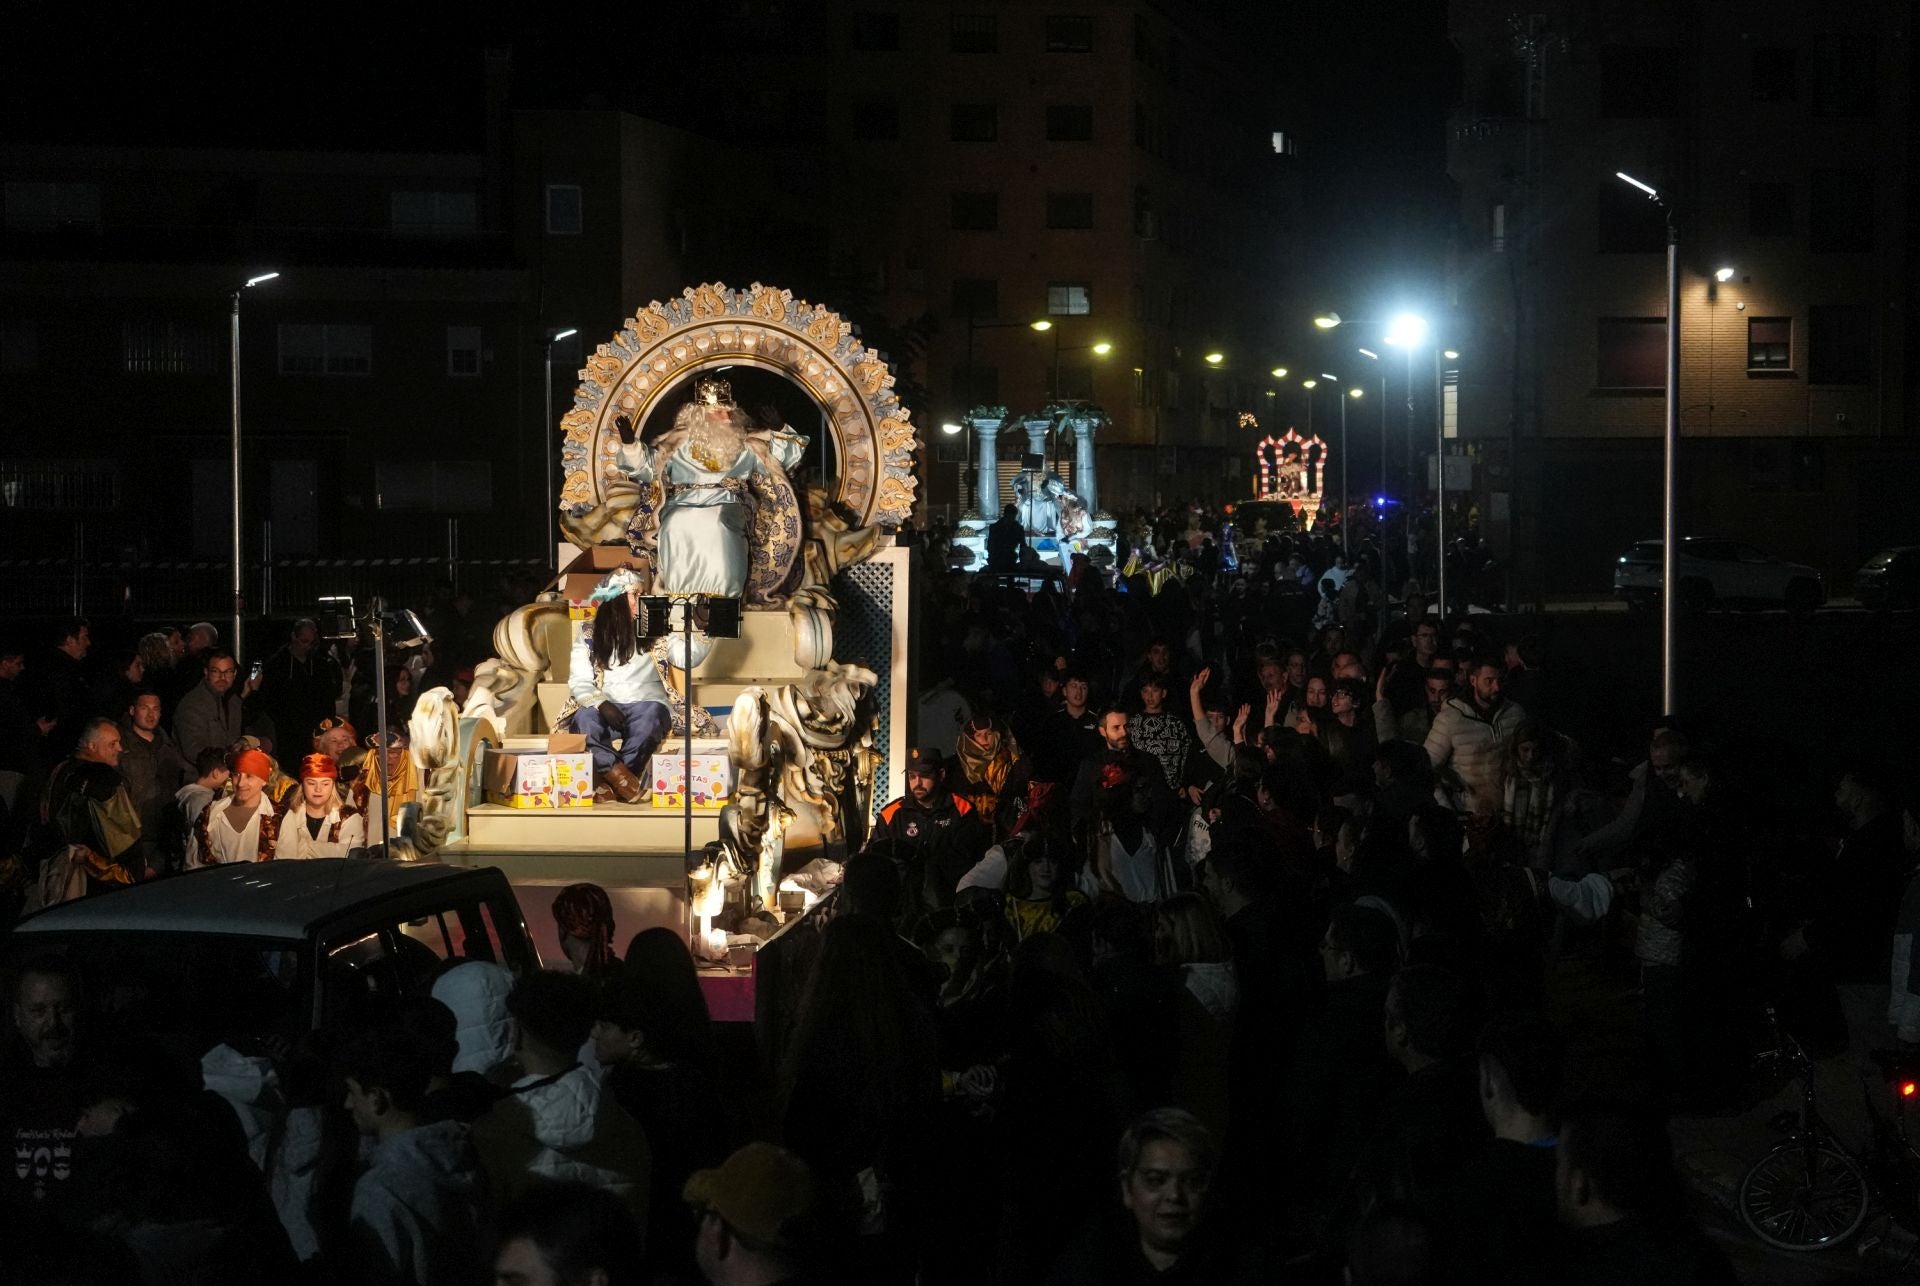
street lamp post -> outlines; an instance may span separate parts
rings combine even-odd
[[[970,407],[959,422],[948,421],[942,423],[941,430],[947,437],[965,433],[965,443],[959,473],[961,511],[958,518],[967,518],[966,506],[969,500],[967,482],[967,476],[972,457],[972,418]]]
[[[554,486],[554,467],[555,447],[547,435],[552,421],[553,343],[577,334],[577,328],[567,328],[550,334],[544,341],[544,399],[540,441],[545,459],[546,494],[544,504],[546,515],[546,544],[543,558],[557,562],[557,536],[555,527],[558,504]],[[556,565],[553,569],[557,575],[558,569]]]
[[[1342,498],[1342,547],[1351,562],[1350,541],[1346,531],[1350,516],[1350,499],[1348,489],[1347,439],[1346,422],[1348,401],[1358,399],[1363,396],[1363,390],[1356,386],[1348,390],[1346,396],[1341,401],[1342,410],[1341,421],[1342,456],[1341,488]]]
[[[1339,506],[1341,549],[1343,555],[1351,556],[1349,535],[1347,530],[1350,507],[1349,485],[1347,422],[1347,398],[1343,396],[1340,400],[1340,454],[1341,460]],[[1321,378],[1334,383],[1338,392],[1339,377],[1334,373],[1321,372]],[[1311,411],[1311,398],[1308,406]]]
[[[241,379],[241,296],[245,290],[279,277],[278,271],[253,276],[231,292],[230,327],[231,432],[230,437],[232,639],[231,647],[237,663],[242,654],[245,606],[244,599],[242,454]]]
[[[1442,622],[1447,617],[1446,528],[1444,432],[1444,406],[1436,401],[1435,468],[1436,558],[1437,605]],[[1386,343],[1406,349],[1408,362],[1407,399],[1409,455],[1413,438],[1415,409],[1414,386],[1414,350],[1427,340],[1428,325],[1424,318],[1404,312],[1393,319],[1384,338]],[[1407,521],[1409,564],[1412,557],[1412,530],[1410,514]],[[1435,352],[1436,387],[1439,380],[1439,353]]]
[[[1663,459],[1663,523],[1661,593],[1662,712],[1669,717],[1675,712],[1675,646],[1678,588],[1676,580],[1677,540],[1675,475],[1679,424],[1679,343],[1680,321],[1679,275],[1679,235],[1673,205],[1659,190],[1621,171],[1615,177],[1639,190],[1658,205],[1665,215],[1667,308],[1665,367],[1665,405]]]

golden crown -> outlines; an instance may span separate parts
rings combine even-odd
[[[710,406],[734,407],[737,405],[729,381],[717,378],[703,378],[696,384],[696,402]]]

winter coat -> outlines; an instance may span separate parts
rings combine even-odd
[[[496,1201],[505,1206],[538,1180],[579,1181],[610,1191],[630,1208],[644,1235],[649,1194],[650,1150],[643,1130],[608,1089],[599,1070],[577,1064],[558,1076],[525,1077],[473,1127],[473,1138]]]
[[[245,1136],[250,1160],[266,1174],[272,1201],[296,1258],[303,1262],[316,1256],[320,1249],[313,1208],[321,1158],[324,1112],[316,1106],[287,1107],[274,1064],[267,1057],[244,1055],[227,1044],[219,1044],[201,1057],[203,1087],[229,1103]]]
[[[1499,814],[1503,805],[1503,784],[1506,744],[1527,716],[1519,705],[1504,701],[1488,718],[1467,698],[1450,698],[1433,721],[1424,745],[1430,761],[1436,771],[1450,767],[1460,784],[1458,791],[1447,790],[1448,803],[1458,811]]]
[[[449,970],[433,983],[431,995],[455,1015],[458,1052],[453,1065],[453,1073],[475,1072],[486,1076],[512,1060],[515,1031],[505,1003],[513,985],[513,975],[501,965],[484,961],[468,961]]]
[[[243,701],[237,684],[219,696],[203,681],[183,697],[174,715],[174,732],[182,758],[190,764],[195,762],[201,750],[212,746],[225,751],[244,735]]]
[[[130,796],[141,817],[143,837],[154,838],[160,833],[166,809],[183,783],[193,776],[173,739],[164,729],[156,729],[151,741],[142,738],[127,719],[120,722],[123,750],[118,766],[127,783]]]
[[[424,1286],[479,1279],[483,1271],[486,1220],[485,1189],[466,1128],[454,1122],[440,1122],[400,1132],[375,1144],[353,1192],[349,1223],[359,1282],[412,1283]]]

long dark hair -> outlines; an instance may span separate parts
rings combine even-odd
[[[638,650],[638,640],[633,612],[626,593],[619,593],[599,604],[594,618],[591,651],[595,666],[602,670],[628,662]]]
[[[595,1015],[630,1031],[642,1031],[647,1053],[662,1063],[688,1063],[704,1073],[717,1071],[710,1016],[687,945],[672,930],[658,925],[632,937],[622,967],[605,981]]]

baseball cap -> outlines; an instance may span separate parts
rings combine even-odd
[[[941,752],[936,748],[925,747],[911,749],[906,770],[938,774],[943,770],[944,762]]]
[[[805,1162],[787,1150],[769,1143],[756,1141],[743,1146],[717,1168],[698,1170],[689,1177],[683,1189],[683,1198],[698,1210],[712,1210],[748,1240],[770,1248],[796,1250],[813,1240],[810,1226],[817,1211],[815,1176]]]

